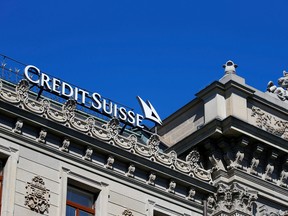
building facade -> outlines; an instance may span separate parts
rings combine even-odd
[[[0,182],[1,190],[1,215],[6,216],[45,215],[56,216],[71,215],[84,216],[88,215],[105,216],[168,216],[221,215],[288,215],[288,128],[288,105],[286,95],[286,73],[279,80],[279,87],[269,81],[267,93],[262,92],[246,84],[244,79],[236,75],[236,65],[229,60],[225,65],[225,75],[196,94],[196,98],[163,121],[163,125],[149,131],[141,128],[126,127],[118,118],[108,117],[102,118],[80,109],[74,98],[60,102],[41,93],[41,88],[37,93],[32,89],[39,88],[21,77],[21,71],[9,70],[6,64],[1,63],[2,77],[0,84],[0,148],[1,170]],[[12,72],[16,78],[11,78]]]

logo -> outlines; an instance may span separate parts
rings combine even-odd
[[[158,114],[155,109],[152,105],[148,100],[145,103],[138,95],[137,98],[141,106],[142,110],[144,114],[144,118],[147,119],[148,119],[154,122],[160,124],[158,125],[162,125],[162,122]]]
[[[60,96],[64,98],[74,99],[78,104],[107,116],[114,117],[127,124],[131,125],[135,127],[143,128],[144,126],[140,124],[144,118],[148,119],[162,126],[162,121],[154,108],[150,102],[148,101],[145,103],[139,96],[137,97],[140,104],[143,112],[145,116],[134,112],[129,108],[114,102],[109,99],[102,97],[99,93],[95,92],[90,92],[75,86],[73,86],[61,80],[42,72],[36,67],[32,65],[27,65],[24,70],[24,75],[29,82],[34,85],[39,87],[41,92],[45,90],[53,94]]]

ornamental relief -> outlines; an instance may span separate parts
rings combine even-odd
[[[224,213],[224,215],[230,215],[230,213],[235,213],[233,212],[237,211],[241,213],[240,215],[252,215],[252,210],[254,202],[258,199],[258,192],[256,191],[250,190],[239,185],[239,184],[235,182],[230,185],[225,185],[221,182],[218,186],[217,191],[215,194],[209,196],[207,200],[207,206],[213,210],[213,214],[211,215],[218,215],[222,213]]]
[[[32,180],[32,182],[27,182],[26,191],[25,202],[24,204],[26,205],[33,211],[43,214],[47,211],[48,214],[49,212],[48,210],[50,206],[49,201],[50,196],[50,192],[47,188],[46,190],[45,184],[43,180],[40,176],[35,176]]]
[[[136,154],[147,159],[164,165],[193,177],[212,183],[211,170],[206,170],[199,166],[199,160],[200,156],[198,151],[193,150],[186,158],[186,160],[177,159],[177,153],[173,151],[167,153],[163,153],[159,151],[160,137],[156,134],[152,134],[146,145],[138,142],[136,135],[124,136],[120,134],[120,123],[118,119],[113,118],[105,124],[100,125],[93,116],[80,116],[80,114],[76,112],[76,100],[69,99],[60,107],[46,99],[35,100],[34,98],[29,98],[28,89],[26,80],[21,80],[17,86],[15,91],[3,87],[0,82],[0,99],[4,100],[17,106],[20,108],[24,109],[68,127],[92,137],[96,138]],[[46,131],[41,131],[37,140],[41,142],[45,143]],[[83,158],[90,161],[91,155],[90,155],[91,150],[86,151],[87,156]],[[66,147],[67,142],[59,149],[68,152],[68,147]]]
[[[252,112],[251,116],[256,118],[256,124],[259,128],[263,129],[268,132],[280,137],[286,140],[288,140],[288,121],[284,121],[272,115],[265,112],[259,108],[254,106],[252,108]]]

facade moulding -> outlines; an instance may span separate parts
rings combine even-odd
[[[99,164],[93,157],[94,153],[99,153],[113,156],[116,164],[120,160],[128,164],[132,163],[136,170],[143,169],[168,179],[176,183],[175,187],[167,185],[167,188],[163,190],[163,193],[178,197],[188,203],[194,202],[193,197],[190,192],[190,188],[195,187],[196,194],[206,194],[214,191],[215,187],[211,185],[212,181],[210,170],[206,170],[199,165],[197,160],[187,157],[186,160],[179,159],[176,152],[172,151],[168,153],[164,153],[159,150],[159,137],[155,134],[150,137],[147,144],[139,143],[135,134],[119,135],[120,128],[118,119],[114,119],[103,124],[92,117],[87,116],[83,116],[76,111],[74,101],[69,101],[61,107],[57,108],[56,104],[45,99],[39,101],[29,98],[29,94],[25,82],[21,82],[16,88],[16,92],[10,89],[6,89],[2,84],[0,91],[0,112],[7,114],[12,121],[16,122],[11,129],[6,127],[1,129],[7,134],[12,135],[11,139],[16,136],[19,140],[16,142],[21,143],[21,140],[25,140],[24,145],[43,150],[47,152],[53,151],[53,154],[48,153],[55,158],[66,158],[71,161],[77,161],[90,167],[97,166],[97,169],[110,175],[120,176],[127,181],[137,182],[143,187],[154,187],[158,194],[160,189],[157,185],[153,186],[147,183],[148,177],[142,181],[130,175],[135,175],[131,169],[121,173],[114,169],[105,169],[105,165],[113,166],[110,160],[103,164]],[[78,158],[75,154],[71,154],[72,150],[70,147],[76,142],[86,149]],[[61,143],[58,143],[59,148],[55,149],[55,144],[51,145],[50,134],[61,135],[62,139]],[[36,132],[35,137],[28,136],[23,131],[27,125],[34,128]],[[178,184],[187,187],[187,194],[181,196],[177,191]],[[175,190],[175,194],[166,192],[171,189]],[[21,115],[21,122],[15,121]],[[199,199],[195,200],[195,204],[199,205]]]
[[[176,202],[194,206],[201,209],[203,208],[201,201],[197,198],[193,200],[192,199],[188,199],[191,186],[193,187],[198,195],[205,196],[207,194],[215,192],[215,187],[204,182],[183,174],[169,168],[163,167],[159,164],[150,162],[143,158],[139,160],[135,157],[131,158],[137,169],[151,170],[155,174],[166,178],[175,180],[179,184],[187,188],[186,194],[173,193],[169,193],[164,189],[155,184],[153,185],[146,183],[149,178],[147,174],[147,179],[143,179],[127,177],[123,171],[123,173],[118,171],[105,168],[103,164],[95,163],[95,161],[88,161],[74,155],[64,152],[52,147],[48,144],[37,143],[36,141],[10,131],[1,127],[0,130],[4,139],[12,139],[10,140],[19,144],[17,145],[25,146],[47,155],[51,157],[88,171],[120,183],[129,187],[135,187],[136,189],[144,191],[162,199],[168,197]],[[130,153],[125,151],[128,155],[122,156],[116,153],[114,154],[116,158],[116,163],[120,159],[129,158]],[[63,168],[64,172],[70,173],[69,169]],[[13,136],[17,136],[14,140]],[[168,190],[169,185],[167,185]]]
[[[172,166],[177,170],[181,172],[186,173],[189,175],[211,183],[212,179],[211,178],[210,172],[198,167],[191,167],[188,161],[182,161],[178,159],[176,153],[171,153],[167,154],[159,152],[159,145],[160,141],[159,136],[155,134],[151,136],[146,146],[137,142],[137,135],[131,134],[126,137],[119,134],[120,129],[119,126],[120,122],[116,119],[112,119],[108,122],[102,125],[97,124],[96,119],[91,116],[84,117],[77,116],[76,103],[74,100],[69,100],[62,106],[61,110],[50,105],[50,101],[46,99],[39,101],[34,100],[29,98],[27,84],[29,87],[27,80],[21,80],[16,87],[16,92],[6,89],[1,84],[0,93],[0,98],[3,100],[16,105],[16,106],[56,122],[70,128],[83,133],[87,135],[121,148],[153,161],[161,164],[165,166]],[[47,135],[47,130],[42,128],[36,141],[45,143],[45,138]]]

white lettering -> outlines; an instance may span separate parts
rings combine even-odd
[[[26,78],[27,80],[28,78],[28,81],[34,84],[38,84],[40,82],[38,78],[38,80],[33,80],[32,77],[34,75],[30,75],[29,77],[29,72],[33,73],[31,74],[35,74],[39,76],[40,76],[40,70],[36,67],[31,65],[27,65],[29,66],[26,66],[24,70],[24,74]]]
[[[135,113],[132,111],[128,111],[127,115],[128,113],[128,120],[127,121],[133,125],[135,124]]]
[[[136,113],[136,114],[131,110],[127,111],[126,107],[122,107],[112,101],[101,98],[101,95],[97,93],[93,93],[92,95],[87,91],[72,86],[67,83],[55,78],[51,77],[51,78],[46,74],[41,72],[37,67],[31,65],[27,65],[24,70],[24,75],[29,82],[33,84],[36,84],[43,89],[48,90],[60,96],[67,98],[72,98],[77,101],[77,103],[89,108],[93,109],[97,111],[118,119],[124,122],[126,122],[136,127],[143,128],[141,124],[144,119],[149,119],[161,125],[162,122],[158,114],[152,105],[149,101],[145,102],[138,96],[138,99],[144,114],[144,116]]]
[[[135,123],[136,127],[144,128],[144,126],[140,125],[142,121],[144,118],[142,115],[136,114],[136,125]]]
[[[52,92],[54,92],[60,94],[60,92],[59,88],[61,83],[61,81],[55,78],[53,78],[52,81]]]
[[[89,92],[85,91],[81,89],[79,89],[78,92],[78,94],[81,93],[80,95],[81,97],[81,103],[84,105],[86,101],[86,96],[89,96]],[[76,98],[76,95],[75,96]]]
[[[108,106],[107,102],[104,98],[102,102],[103,104],[102,109],[103,107],[103,112],[109,115],[111,115],[113,111],[112,108],[112,103],[110,100],[109,105],[109,109]],[[107,109],[108,107],[108,111]]]
[[[62,95],[69,98],[73,96],[73,88],[68,84],[64,82],[62,82],[62,86],[61,95]],[[68,92],[65,91],[68,90]]]
[[[92,99],[93,101],[91,105],[94,109],[99,110],[102,108],[101,101],[101,95],[97,93],[93,93],[92,95]]]
[[[119,110],[119,119],[123,121],[126,121],[127,119],[127,113],[126,115],[127,112],[125,108],[124,107],[120,107]]]
[[[49,84],[50,79],[49,76],[44,73],[41,74],[40,85],[41,87],[45,87],[45,85],[47,89],[51,90],[51,88]]]

